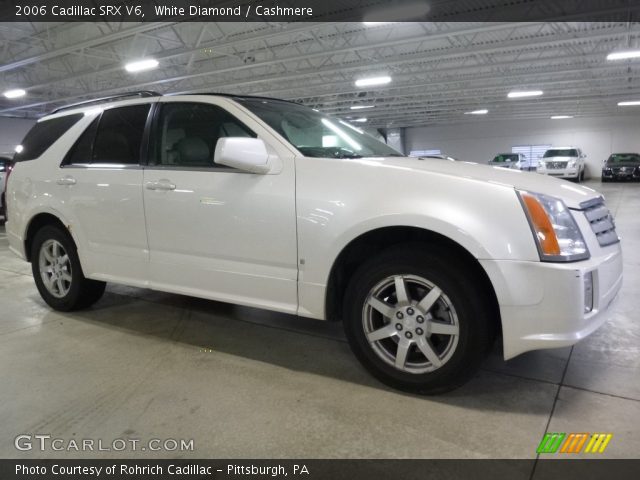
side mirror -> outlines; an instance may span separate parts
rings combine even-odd
[[[223,137],[218,140],[215,150],[214,157],[214,162],[248,172],[258,174],[266,174],[270,171],[269,156],[265,145],[262,139],[241,137]]]

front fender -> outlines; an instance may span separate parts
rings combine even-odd
[[[342,250],[353,240],[370,231],[386,227],[404,226],[422,229],[439,234],[460,245],[477,259],[537,261],[539,257],[529,225],[516,193],[512,186],[426,171],[410,171],[397,167],[370,168],[358,162],[298,160],[297,183],[298,242],[300,263],[300,301],[302,315],[312,311],[314,317],[322,318],[324,314],[324,294],[333,265]]]

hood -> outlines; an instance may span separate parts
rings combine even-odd
[[[605,165],[606,168],[629,167],[640,167],[640,163],[636,162],[606,162]]]
[[[562,199],[569,208],[579,208],[579,203],[602,196],[598,191],[584,186],[548,176],[535,173],[483,164],[462,161],[450,162],[444,162],[440,160],[430,159],[418,160],[406,157],[388,157],[383,159],[361,159],[366,162],[375,161],[381,161],[390,166],[396,166],[405,170],[410,169],[417,173],[433,173],[466,178],[477,181],[486,182],[552,196]]]

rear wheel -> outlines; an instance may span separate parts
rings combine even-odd
[[[32,270],[35,282],[40,294],[47,304],[56,310],[65,311],[70,311],[88,307],[100,299],[104,292],[106,284],[103,282],[91,280],[84,277],[75,245],[67,232],[55,226],[45,226],[37,232],[32,243],[31,258]]]
[[[452,251],[431,245],[392,248],[363,264],[353,276],[345,295],[344,316],[345,331],[353,351],[364,366],[382,382],[395,388],[416,393],[431,394],[450,390],[462,384],[475,373],[493,338],[493,330],[487,300],[481,293],[483,289],[474,284],[468,268]]]

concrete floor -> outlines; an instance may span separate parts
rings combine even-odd
[[[625,283],[611,321],[591,337],[573,348],[528,353],[506,363],[501,360],[498,346],[477,377],[467,385],[447,395],[425,398],[399,393],[377,383],[359,365],[346,344],[340,325],[313,321],[247,308],[110,284],[104,298],[92,310],[63,315],[47,308],[36,291],[28,266],[9,253],[4,228],[0,228],[0,458],[62,457],[297,458],[532,458],[544,431],[614,433],[605,458],[640,458],[640,189],[639,184],[592,184],[604,192],[617,219],[619,233],[624,237]],[[117,438],[194,439],[194,452],[18,452],[14,447],[14,437],[24,433],[42,433],[65,439],[99,438],[106,444]]]

